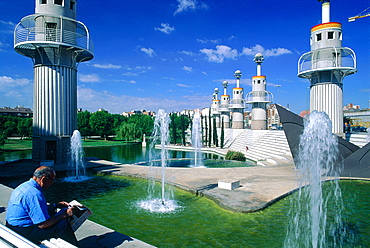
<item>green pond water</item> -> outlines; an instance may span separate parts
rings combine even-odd
[[[131,236],[158,247],[283,247],[286,232],[287,220],[292,198],[294,194],[281,200],[264,210],[254,213],[235,213],[223,209],[212,201],[204,197],[200,197],[179,189],[175,189],[175,199],[181,207],[173,213],[151,213],[138,207],[138,201],[146,199],[148,182],[147,180],[116,176],[95,176],[88,181],[80,183],[65,183],[58,179],[46,193],[47,201],[68,200],[76,199],[93,210],[93,214],[89,219],[124,234]],[[362,181],[340,181],[345,209],[343,216],[345,223],[349,227],[355,238],[343,247],[370,247],[370,199],[368,195],[370,188],[370,182]]]

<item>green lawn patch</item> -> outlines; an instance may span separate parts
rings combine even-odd
[[[4,150],[8,151],[15,150],[13,151],[20,150],[25,150],[32,149],[32,139],[26,139],[22,140],[18,139],[7,139],[4,145],[0,147],[0,150]],[[87,139],[82,141],[83,148],[84,147],[105,146],[113,146],[130,144],[130,142],[113,140],[95,139]]]

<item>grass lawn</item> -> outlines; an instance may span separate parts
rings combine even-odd
[[[20,139],[8,139],[4,145],[0,147],[0,150],[21,150],[32,149],[32,139],[18,140]],[[83,147],[102,146],[108,146],[123,145],[128,143],[124,141],[107,140],[99,139],[85,139],[87,140],[83,140]]]

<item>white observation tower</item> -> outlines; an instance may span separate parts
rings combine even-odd
[[[24,17],[15,27],[14,36],[14,47],[15,51],[32,59],[34,66],[34,95],[33,143],[33,150],[32,157],[34,161],[52,160],[56,163],[67,162],[70,145],[70,137],[77,128],[77,67],[80,62],[91,60],[94,56],[92,43],[88,29],[83,23],[76,20],[77,0],[36,0],[35,14]]]
[[[235,129],[243,129],[244,127],[244,108],[245,110],[244,103],[244,92],[242,87],[240,87],[240,78],[242,77],[242,73],[240,70],[236,70],[234,74],[234,76],[236,79],[236,86],[233,90],[233,98],[230,103],[232,103],[230,107],[232,110],[232,128]]]
[[[229,107],[230,101],[230,97],[227,93],[228,82],[226,81],[225,80],[222,84],[224,89],[223,91],[223,95],[221,95],[221,99],[219,108],[220,116],[220,121],[224,123],[224,128],[230,128],[230,111]]]
[[[216,88],[214,90],[213,96],[213,100],[211,108],[211,114],[213,118],[216,118],[216,126],[217,128],[220,127],[220,111],[219,113],[220,100],[218,100],[218,96],[219,90],[220,89]]]
[[[319,0],[322,4],[322,23],[311,28],[311,35],[310,39],[311,51],[304,54],[300,57],[298,64],[298,77],[310,79],[310,112],[316,110],[326,112],[331,120],[333,132],[339,136],[343,136],[343,101],[342,97],[343,91],[343,85],[342,80],[346,76],[357,72],[356,65],[356,57],[354,52],[351,48],[342,47],[342,27],[341,23],[335,22],[330,22],[330,0]]]
[[[254,58],[254,61],[257,65],[257,75],[252,77],[252,91],[247,94],[246,99],[246,103],[251,104],[252,106],[252,111],[251,130],[267,130],[267,120],[266,105],[272,102],[272,94],[266,90],[266,76],[261,75],[261,65],[265,59],[261,53],[257,53]]]

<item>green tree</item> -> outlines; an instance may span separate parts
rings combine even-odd
[[[113,123],[113,119],[111,114],[105,111],[99,111],[92,113],[90,118],[89,120],[89,124],[92,130],[93,134],[101,136],[103,138],[107,139],[108,135],[112,134]]]
[[[221,132],[220,143],[221,143],[220,145],[221,149],[224,148],[224,121],[222,117],[221,122]]]
[[[7,139],[6,135],[4,134],[2,130],[0,130],[0,144],[2,147],[5,143]]]
[[[154,119],[150,116],[141,114],[138,114],[130,116],[127,121],[129,123],[133,123],[137,124],[138,127],[141,128],[142,132],[142,134],[146,134],[144,135],[149,136],[152,134],[154,123]]]
[[[20,134],[22,138],[25,137],[31,137],[32,135],[32,119],[28,118],[23,118],[18,122],[17,129],[19,136]]]
[[[218,141],[217,130],[216,123],[216,119],[214,116],[213,121],[213,143],[217,148],[218,146]]]
[[[185,116],[183,115],[180,116],[181,124],[181,129],[182,145],[186,146],[184,145],[186,145],[185,134],[186,129],[185,126]]]
[[[113,126],[114,131],[118,130],[120,127],[122,123],[127,122],[128,119],[129,118],[119,114],[112,114]]]
[[[176,114],[174,113],[173,112],[170,116],[171,119],[170,128],[172,134],[171,139],[173,144],[176,144],[177,142],[177,129],[176,131],[177,126],[175,121],[176,117]]]
[[[82,137],[83,136],[87,136],[92,135],[90,123],[89,123],[91,115],[91,112],[90,112],[86,110],[85,111],[79,112],[77,115],[77,117],[78,129]]]
[[[207,141],[208,135],[208,129],[207,120],[207,116],[204,116],[204,119],[202,115],[202,118],[204,121],[205,132],[204,133],[204,139],[203,139],[205,146],[207,146],[208,140]]]
[[[7,136],[5,137],[9,137],[11,136],[17,132],[17,123],[15,118],[13,119],[14,118],[10,119],[6,121],[5,120],[4,127],[4,134]]]
[[[209,107],[209,113],[208,118],[209,124],[208,139],[208,147],[211,147],[212,137],[212,129],[211,114],[211,110]]]
[[[138,124],[134,123],[123,122],[117,131],[117,139],[119,139],[127,141],[133,141],[141,138],[142,134],[142,128],[139,127]]]

